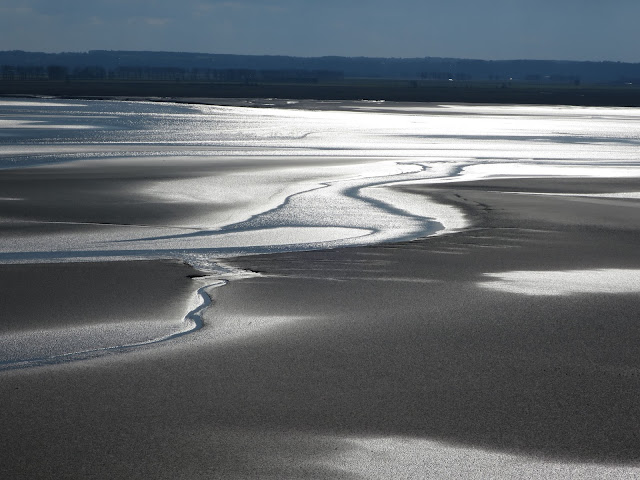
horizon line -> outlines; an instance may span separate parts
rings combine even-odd
[[[640,63],[640,61],[634,62],[630,61],[612,60],[586,60],[541,58],[519,58],[495,59],[442,56],[407,57],[383,56],[374,56],[358,55],[354,56],[342,55],[323,55],[309,56],[278,54],[257,54],[235,53],[218,53],[191,51],[153,50],[133,50],[111,49],[93,49],[82,51],[60,51],[52,52],[16,49],[8,50],[0,50],[0,53],[6,53],[17,52],[31,54],[56,55],[73,54],[90,54],[96,52],[114,52],[168,54],[187,54],[213,56],[261,57],[291,58],[298,59],[322,59],[326,58],[388,60],[425,60],[429,59],[444,60],[469,61],[490,62],[515,62],[519,61],[538,62],[579,63],[614,63],[635,65]]]

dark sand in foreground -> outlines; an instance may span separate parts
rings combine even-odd
[[[175,320],[183,317],[185,300],[193,295],[194,285],[189,276],[201,274],[178,260],[160,261],[81,263],[9,264],[0,265],[0,309],[2,316],[0,323],[0,334],[33,330],[120,322],[124,319],[153,320]]]
[[[638,190],[638,181],[517,179],[404,188],[461,206],[476,226],[460,233],[394,245],[238,258],[233,265],[262,272],[264,276],[234,281],[214,292],[215,304],[207,313],[205,328],[182,342],[95,360],[0,373],[0,440],[0,477],[18,478],[353,478],[356,466],[339,462],[352,446],[342,439],[396,436],[522,454],[522,463],[532,458],[580,464],[637,465],[640,458],[640,294],[580,294],[561,296],[529,296],[482,288],[485,273],[519,270],[640,269],[640,204],[639,200],[531,195],[495,192],[499,190],[530,191],[613,192]],[[223,340],[223,325],[233,322],[238,328],[234,335]],[[537,464],[525,476],[553,476]],[[256,320],[275,323],[270,328],[254,326]],[[480,466],[468,476],[486,478]],[[449,458],[452,473],[461,459]],[[160,280],[150,275],[151,286]]]

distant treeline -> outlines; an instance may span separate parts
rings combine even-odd
[[[3,79],[29,78],[58,79],[65,77],[108,79],[161,79],[219,81],[284,81],[307,82],[355,78],[451,81],[483,81],[586,84],[640,84],[640,63],[524,60],[493,61],[430,57],[420,58],[316,57],[309,58],[299,57],[131,51],[110,51],[99,50],[80,53],[42,53],[18,51],[0,51]]]
[[[275,82],[316,83],[320,81],[342,80],[344,76],[342,72],[338,72],[319,70],[265,70],[197,68],[188,69],[177,67],[155,67],[123,66],[110,69],[100,66],[88,66],[71,68],[66,66],[57,65],[41,66],[25,66],[3,65],[0,68],[0,79],[7,81],[21,81],[44,80],[60,81],[67,80],[108,80],[163,81],[199,81],[222,82]]]

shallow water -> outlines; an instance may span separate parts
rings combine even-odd
[[[424,198],[383,188],[401,182],[481,178],[500,175],[640,176],[640,112],[634,109],[527,106],[414,105],[374,103],[332,104],[333,110],[252,108],[144,102],[0,99],[0,168],[56,165],[63,176],[66,168],[75,177],[98,167],[127,180],[127,168],[134,166],[150,175],[134,184],[137,203],[152,202],[177,212],[170,220],[144,219],[138,222],[116,222],[98,213],[78,221],[58,217],[18,218],[9,214],[7,205],[30,201],[18,195],[0,195],[0,225],[16,227],[53,224],[61,227],[44,235],[15,235],[0,241],[0,262],[165,257],[189,258],[193,262],[210,263],[211,259],[234,255],[369,244],[409,239],[464,228],[466,219],[455,209],[426,202]],[[114,191],[100,201],[116,204],[123,185],[114,181]]]
[[[411,182],[441,182],[502,176],[572,176],[619,177],[640,176],[640,111],[634,109],[521,106],[416,105],[333,102],[331,111],[307,101],[305,110],[173,104],[144,102],[3,99],[0,108],[0,263],[87,261],[148,258],[176,258],[226,279],[236,274],[223,268],[218,259],[240,255],[376,244],[451,232],[466,227],[466,217],[453,207],[437,204],[425,197],[387,187]],[[128,322],[126,328],[62,331],[46,338],[35,331],[4,339],[5,362],[63,357],[72,352],[90,352],[153,342],[189,328],[181,318],[172,323]],[[494,289],[513,278],[501,277],[485,285]]]

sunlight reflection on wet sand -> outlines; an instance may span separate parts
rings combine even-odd
[[[542,296],[546,295],[555,296],[592,293],[617,294],[631,294],[640,292],[640,270],[630,269],[596,269],[592,270],[544,271],[515,271],[483,274],[486,280],[478,282],[479,287],[512,293],[536,296]]]

